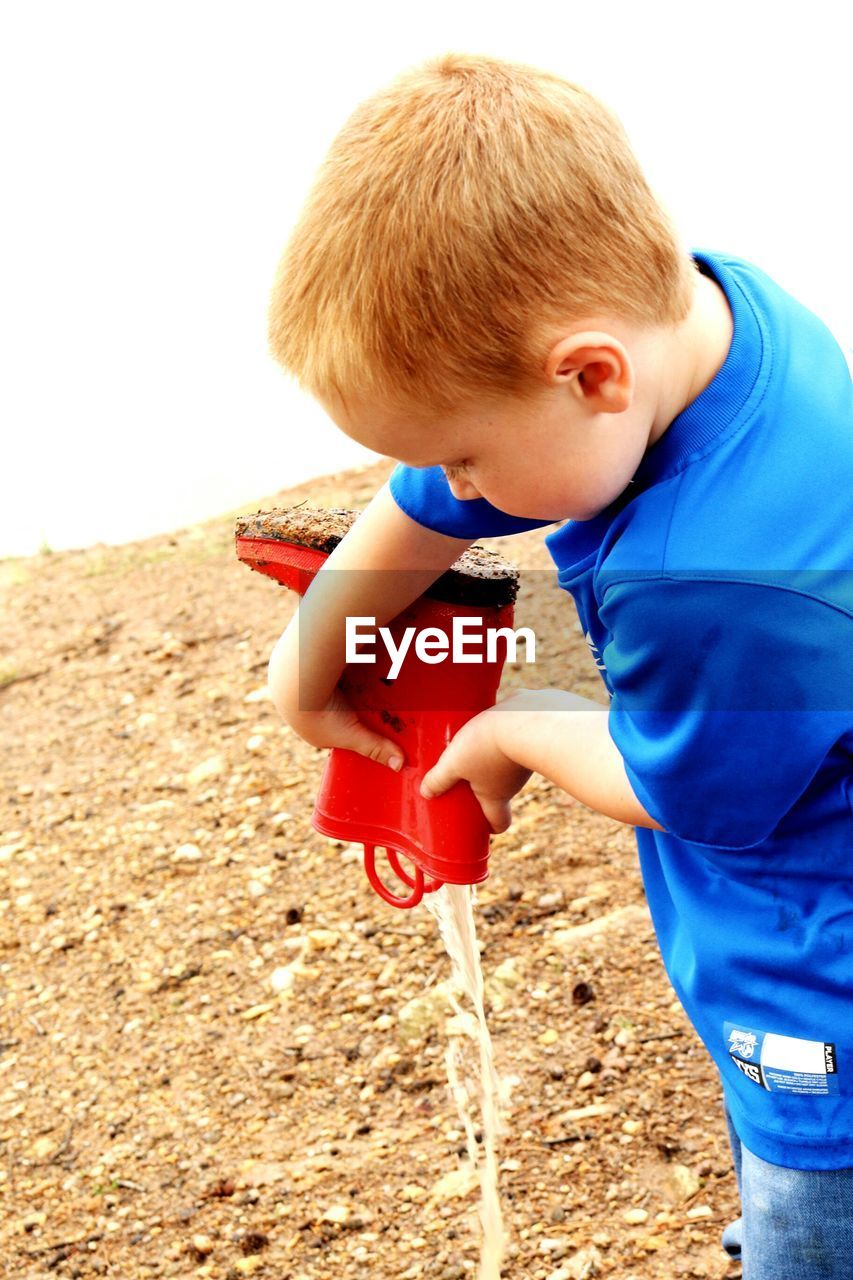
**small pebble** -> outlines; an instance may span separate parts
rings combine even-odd
[[[256,1254],[239,1259],[234,1265],[234,1270],[240,1275],[251,1275],[257,1270],[264,1265],[264,1259],[260,1256]]]
[[[244,696],[243,702],[248,704],[271,700],[271,694],[268,686],[261,686],[251,691]]]
[[[172,855],[172,861],[178,863],[189,863],[201,861],[202,855],[201,850],[196,844],[190,843],[184,843],[179,846]]]
[[[253,1230],[246,1233],[240,1243],[241,1250],[246,1255],[254,1255],[258,1253],[269,1245],[269,1237],[263,1232],[257,1230]]]
[[[274,970],[270,977],[270,985],[274,992],[278,994],[291,990],[295,981],[295,975],[293,969],[289,966],[280,966]]]
[[[311,948],[315,950],[325,950],[334,948],[338,943],[340,939],[340,935],[337,931],[319,928],[308,931],[308,937]]]
[[[274,1003],[266,1003],[253,1006],[242,1012],[240,1016],[242,1020],[249,1021],[253,1021],[261,1017],[270,1012],[277,1007]]]
[[[321,1221],[342,1225],[348,1221],[351,1215],[352,1211],[349,1205],[343,1204],[336,1204],[331,1206],[322,1214]]]

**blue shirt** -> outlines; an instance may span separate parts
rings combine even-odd
[[[718,1065],[736,1130],[747,1148],[769,1162],[800,1168],[853,1168],[853,391],[845,356],[826,326],[758,268],[738,258],[697,251],[695,261],[724,289],[735,322],[731,348],[717,376],[646,453],[627,491],[593,520],[568,523],[546,536],[561,587],[571,593],[610,696],[609,727],[637,797],[666,831],[639,829],[637,835],[645,889],[667,972],[694,1025]],[[400,507],[421,524],[460,537],[498,536],[543,524],[506,515],[483,500],[454,500],[440,469],[398,467],[390,489]]]

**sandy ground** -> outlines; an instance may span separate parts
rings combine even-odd
[[[293,595],[235,560],[232,516],[118,549],[102,547],[1,562],[0,733],[3,742],[0,853],[0,1197],[0,1268],[12,1277],[169,1276],[295,1280],[348,1276],[445,1280],[475,1275],[479,1244],[476,1192],[445,1176],[464,1165],[464,1143],[444,1074],[446,1006],[430,993],[450,969],[429,913],[396,911],[371,892],[355,849],[333,844],[312,831],[309,816],[324,757],[284,728],[264,691],[268,654],[295,606]],[[490,879],[480,888],[477,919],[498,1070],[514,1082],[498,1159],[511,1250],[504,1273],[519,1280],[737,1276],[719,1246],[721,1229],[737,1209],[715,1071],[675,1001],[660,962],[637,868],[633,834],[535,780],[517,801],[514,827],[493,841]],[[552,684],[603,697],[569,600],[554,587],[540,532],[491,544],[525,569],[515,623],[534,625],[540,639],[536,670],[507,671],[505,684]],[[361,507],[388,471],[383,465],[311,482],[259,504]]]

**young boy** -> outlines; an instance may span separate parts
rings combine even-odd
[[[723,1240],[750,1280],[853,1275],[853,426],[850,376],[843,354],[825,326],[757,268],[731,255],[684,252],[636,164],[620,125],[590,94],[553,76],[493,59],[453,55],[412,71],[359,108],[336,140],[282,261],[271,304],[273,351],[349,435],[402,463],[328,562],[328,570],[408,570],[404,573],[320,573],[299,614],[272,653],[269,682],[277,708],[298,733],[316,745],[350,747],[396,769],[403,764],[398,747],[362,726],[336,686],[344,663],[345,616],[394,617],[476,539],[569,520],[546,537],[562,585],[573,597],[611,699],[609,709],[560,691],[523,691],[467,722],[423,780],[424,794],[437,795],[462,778],[470,782],[495,832],[510,825],[510,800],[536,770],[597,811],[636,827],[644,885],[668,975],[722,1076],[744,1215]]]

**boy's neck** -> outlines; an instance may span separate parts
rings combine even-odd
[[[658,348],[658,397],[649,440],[651,446],[662,436],[677,416],[703,392],[721,369],[729,352],[734,330],[733,317],[725,294],[716,281],[698,271],[691,312],[677,329],[668,332]]]

